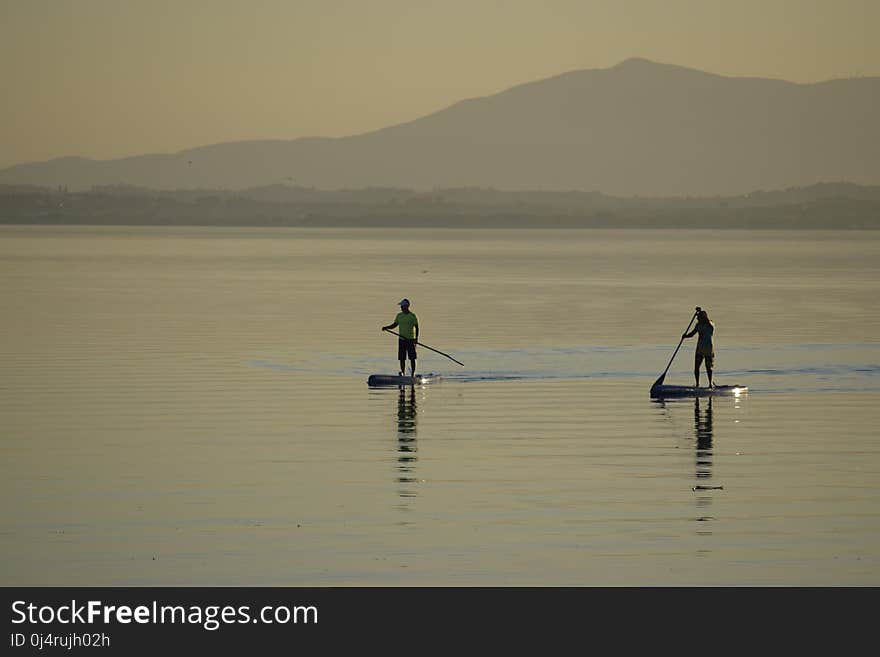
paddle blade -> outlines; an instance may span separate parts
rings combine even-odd
[[[665,371],[664,373],[659,376],[657,380],[653,383],[652,388],[652,389],[662,385],[665,379],[666,373]]]

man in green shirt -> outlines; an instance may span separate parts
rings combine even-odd
[[[383,326],[381,330],[389,330],[399,326],[400,337],[398,343],[398,359],[400,363],[400,376],[405,375],[405,364],[408,356],[411,367],[411,376],[415,376],[416,361],[417,357],[416,350],[416,344],[419,334],[419,326],[417,317],[410,309],[410,301],[406,297],[397,304],[401,307],[401,312],[397,314],[393,323],[387,326]]]

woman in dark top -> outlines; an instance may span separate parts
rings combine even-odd
[[[713,371],[714,367],[714,344],[713,340],[714,330],[714,324],[710,320],[705,310],[699,310],[697,317],[697,323],[694,329],[689,333],[684,334],[682,338],[690,338],[699,333],[698,341],[695,352],[695,365],[694,369],[695,383],[696,387],[699,387],[700,379],[700,366],[704,360],[708,379],[708,384],[710,388],[714,387]]]

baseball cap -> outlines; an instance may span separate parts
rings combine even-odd
[[[410,303],[409,299],[405,298],[404,298],[397,304],[400,306],[408,306],[411,304]]]

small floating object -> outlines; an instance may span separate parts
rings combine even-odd
[[[748,387],[741,385],[729,385],[709,387],[704,387],[673,385],[662,385],[653,385],[650,390],[650,395],[652,398],[685,397],[728,396],[740,396],[748,393]]]
[[[704,490],[723,490],[723,486],[711,486],[697,485],[693,487],[692,488],[693,491]]]
[[[370,375],[367,382],[368,386],[375,387],[382,387],[406,385],[420,385],[438,382],[442,379],[441,375],[434,373],[416,374],[415,376],[399,375],[375,374]]]

